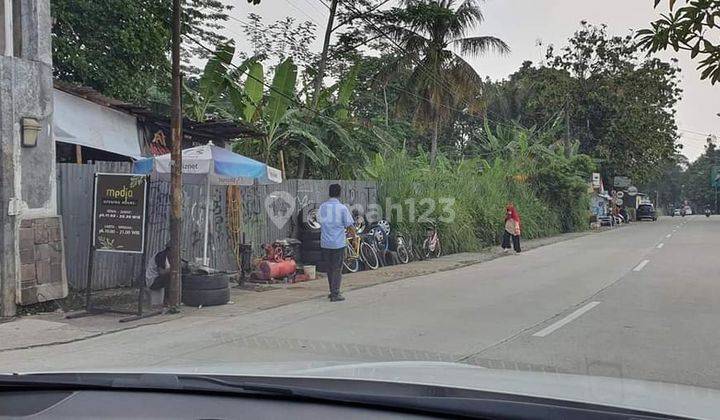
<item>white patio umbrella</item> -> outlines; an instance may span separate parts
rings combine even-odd
[[[210,185],[251,185],[258,184],[263,185],[283,182],[281,171],[256,160],[240,155],[214,145],[211,142],[205,145],[182,150],[182,176],[184,184],[206,185],[206,205],[203,260],[204,264],[208,265],[208,242],[210,199]],[[171,164],[170,153],[159,156],[137,160],[134,165],[134,173],[149,174],[158,179],[165,180],[170,180]]]

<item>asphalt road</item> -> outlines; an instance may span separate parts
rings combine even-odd
[[[280,368],[284,362],[331,362],[419,360],[456,361],[497,368],[535,370],[634,378],[720,388],[720,334],[717,327],[720,319],[720,217],[691,216],[639,223],[603,233],[597,233],[463,268],[348,292],[346,302],[334,303],[317,299],[250,314],[223,318],[195,316],[68,344],[0,353],[0,371],[74,370],[79,369],[195,367],[202,371],[238,363],[272,363]]]

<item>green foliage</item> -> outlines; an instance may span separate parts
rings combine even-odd
[[[295,86],[297,79],[297,68],[290,57],[279,65],[276,69],[271,87],[268,94],[268,100],[267,105],[263,111],[265,119],[270,129],[269,131],[274,131],[277,127],[280,121],[285,115],[294,99],[295,91]]]
[[[412,0],[403,2],[404,7],[393,9],[385,14],[385,24],[380,31],[389,34],[403,49],[401,55],[390,63],[395,67],[412,69],[406,84],[405,105],[413,109],[416,124],[431,131],[430,159],[434,161],[437,151],[440,126],[450,119],[450,109],[463,103],[477,91],[482,82],[476,71],[456,51],[463,55],[476,56],[492,51],[503,53],[509,52],[509,48],[505,42],[493,36],[468,36],[468,32],[483,21],[483,16],[479,6],[474,0],[466,0],[456,7],[453,1]]]
[[[720,165],[720,150],[718,150],[714,143],[708,141],[703,155],[702,155],[688,166],[682,177],[682,185],[681,200],[688,200],[696,211],[699,211],[707,205],[714,209],[715,206],[715,190],[711,185],[711,179],[712,167],[716,165]]]
[[[386,155],[377,155],[367,168],[368,176],[378,181],[380,203],[386,206],[390,203],[402,204],[402,217],[392,211],[387,215],[398,230],[411,237],[415,244],[421,243],[427,224],[410,218],[413,212],[418,217],[424,214],[438,225],[445,252],[475,251],[483,247],[497,244],[502,234],[504,223],[505,205],[509,202],[514,202],[522,216],[523,238],[535,238],[560,233],[560,225],[557,217],[543,201],[536,196],[528,184],[515,181],[513,177],[520,169],[516,162],[498,159],[491,164],[480,159],[466,160],[460,163],[453,162],[441,155],[433,168],[426,153],[413,157],[402,151]],[[414,210],[407,200],[416,202]],[[453,203],[447,208],[445,203]],[[452,219],[444,219],[453,214]]]
[[[476,157],[457,162],[441,156],[433,168],[426,153],[414,157],[403,151],[376,155],[366,169],[366,174],[379,183],[380,202],[388,208],[388,202],[404,204],[402,218],[391,212],[389,216],[401,231],[409,235],[418,243],[425,233],[425,225],[411,219],[413,209],[405,203],[411,198],[423,208],[414,208],[416,216],[428,209],[429,203],[436,204],[427,215],[432,220],[438,222],[444,245],[451,252],[476,250],[484,246],[497,244],[502,233],[505,204],[512,201],[522,215],[523,238],[535,238],[559,233],[587,229],[589,212],[588,179],[595,166],[591,158],[581,154],[566,155],[552,131],[528,129],[515,125],[491,129],[487,126],[484,143],[492,143],[495,150],[483,159]],[[452,208],[454,218],[451,222],[442,219],[449,214],[443,204],[449,199],[454,201]]]
[[[105,95],[144,104],[151,89],[169,90],[170,74],[169,70],[171,1],[167,0],[51,0],[51,9],[53,20],[52,37],[54,76],[62,80],[95,88]],[[218,33],[227,17],[226,11],[230,8],[217,0],[190,0],[184,6],[184,34],[189,32],[212,48],[226,41]],[[187,70],[194,70],[188,66],[192,57],[207,56],[207,52],[197,49],[186,49],[184,59]]]
[[[244,98],[246,99],[242,104],[242,116],[245,121],[250,122],[254,122],[258,108],[260,107],[263,96],[264,87],[263,82],[264,78],[262,62],[253,62],[249,68],[248,76],[245,81],[244,88]]]
[[[658,175],[658,168],[675,154],[677,139],[674,108],[681,94],[678,84],[678,69],[674,63],[667,63],[655,58],[641,58],[632,37],[609,36],[604,26],[596,27],[583,22],[582,26],[570,40],[569,45],[558,50],[550,48],[547,54],[547,64],[537,67],[527,62],[506,81],[491,86],[487,90],[488,116],[501,120],[514,120],[524,125],[541,127],[547,122],[560,119],[566,139],[580,141],[580,151],[602,162],[602,171],[606,178],[616,175],[628,175],[638,182],[647,181]]]
[[[684,182],[684,171],[688,167],[689,163],[686,157],[678,153],[660,167],[658,176],[643,184],[639,185],[641,191],[646,192],[657,198],[656,207],[664,211],[670,211],[681,202],[682,186]]]
[[[684,0],[684,6],[673,11],[676,0],[670,0],[670,12],[664,15],[659,19],[651,23],[651,28],[639,30],[637,36],[641,47],[650,52],[656,52],[671,48],[677,52],[681,50],[688,51],[693,59],[700,56],[698,68],[701,72],[701,79],[709,79],[713,85],[720,81],[720,45],[718,41],[720,33],[720,0]],[[659,6],[662,0],[655,0],[655,7]]]
[[[234,44],[229,43],[218,46],[216,53],[207,62],[203,72],[200,77],[195,90],[185,82],[184,91],[186,95],[184,103],[185,112],[191,118],[196,121],[205,121],[210,114],[218,107],[218,102],[223,92],[227,89],[229,82],[227,76],[229,69],[235,50]]]

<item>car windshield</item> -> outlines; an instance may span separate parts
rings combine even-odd
[[[398,380],[485,387],[493,381],[463,380],[464,371],[542,384],[542,374],[645,381],[720,390],[720,289],[717,254],[720,244],[720,153],[717,149],[720,130],[720,2],[680,0],[589,1],[373,0],[197,0],[182,2],[136,0],[5,0],[0,11],[0,169],[0,372],[157,371],[245,373],[332,372],[358,376],[386,374]],[[331,370],[373,362],[376,370]]]

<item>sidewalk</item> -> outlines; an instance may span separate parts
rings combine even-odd
[[[222,318],[230,318],[316,298],[326,298],[328,289],[326,277],[322,275],[317,280],[293,284],[263,285],[253,290],[236,287],[231,290],[231,301],[227,305],[201,308],[183,307],[179,314],[157,316],[129,323],[118,323],[122,315],[106,314],[74,319],[65,319],[65,313],[59,311],[22,317],[11,321],[0,323],[0,352],[15,349],[59,344],[82,340],[119,331],[176,320],[186,316]],[[504,256],[498,247],[492,247],[476,253],[460,253],[429,260],[412,262],[408,264],[385,267],[377,270],[343,275],[343,292],[349,291],[408,278],[440,272],[480,263]],[[588,232],[572,233],[546,238],[524,241],[523,245],[524,251],[594,233]]]

